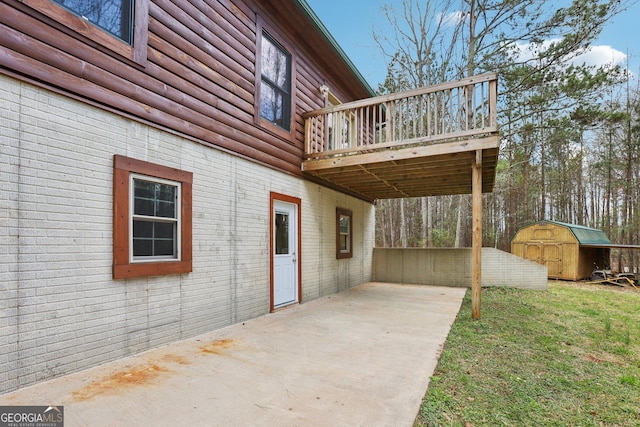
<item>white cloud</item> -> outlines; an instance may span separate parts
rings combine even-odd
[[[453,11],[455,12],[442,13],[438,14],[437,18],[446,26],[454,27],[460,23],[465,19],[465,13],[461,11]]]
[[[571,62],[576,65],[580,65],[584,64],[589,65],[593,65],[598,67],[607,65],[612,66],[619,65],[623,65],[628,55],[610,46],[604,45],[599,45],[597,46],[592,46],[583,53],[576,57]]]
[[[597,67],[623,65],[627,57],[626,54],[610,46],[604,45],[598,45],[590,47],[583,52],[572,58],[567,62],[578,66],[584,64]],[[519,52],[518,59],[521,61],[528,61],[534,59],[537,55],[539,49],[544,50],[548,48],[552,43],[559,41],[559,39],[551,39],[543,42],[540,46],[527,43],[517,43],[516,47]]]
[[[544,41],[542,45],[538,45],[529,43],[516,42],[516,49],[519,53],[517,60],[523,62],[527,62],[534,59],[540,51],[544,51],[554,42],[560,41],[557,39],[553,39],[551,40]]]

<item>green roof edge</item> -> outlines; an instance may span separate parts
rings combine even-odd
[[[298,4],[300,8],[308,17],[314,25],[320,32],[326,40],[333,48],[338,55],[342,58],[346,65],[350,68],[352,72],[373,97],[377,95],[374,90],[344,51],[310,6],[305,0],[295,0]]]
[[[610,240],[604,231],[590,227],[558,221],[552,220],[539,220],[526,225],[524,225],[518,228],[510,240],[511,243],[521,229],[545,222],[563,226],[569,229],[576,239],[579,244],[611,244]],[[607,241],[597,242],[581,242],[579,237],[575,233],[574,229],[594,232],[601,233]]]
[[[544,221],[554,223],[558,225],[561,225],[565,226],[569,228],[573,228],[587,230],[602,232],[604,233],[602,230],[590,227],[577,224],[573,224],[560,221],[552,220],[540,220],[542,221],[537,221],[539,222]]]
[[[573,224],[557,221],[550,220],[546,220],[546,222],[554,223],[558,225],[567,227],[575,237],[579,244],[611,244],[610,240],[604,231],[590,227]],[[581,241],[581,239],[575,231],[580,230],[591,232],[595,232],[597,234],[601,234],[606,241],[588,241],[590,242]]]

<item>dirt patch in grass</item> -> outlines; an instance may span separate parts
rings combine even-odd
[[[611,284],[593,284],[588,281],[571,282],[557,281],[550,282],[553,286],[557,285],[560,286],[564,285],[574,288],[597,292],[598,291],[605,291],[624,294],[630,293],[632,294],[636,294],[640,291],[637,289],[635,289],[629,285],[620,286]]]
[[[518,426],[549,425],[567,425],[598,426],[603,425],[640,426],[640,292],[624,288],[551,281],[547,292],[497,288],[484,289],[482,295],[482,320],[471,320],[469,292],[452,328],[416,420],[416,426],[483,426],[506,425]]]

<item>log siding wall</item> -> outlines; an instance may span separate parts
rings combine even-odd
[[[8,0],[0,4],[0,72],[27,80],[194,139],[207,145],[212,145],[300,177],[304,135],[302,113],[325,106],[318,88],[324,83],[345,100],[361,99],[370,95],[319,32],[309,31],[312,25],[294,1],[266,1],[192,0],[188,1],[150,0],[148,5],[147,62],[141,65],[56,22],[36,7],[47,2]],[[254,121],[256,103],[256,86],[255,82],[257,38],[262,24],[274,38],[292,48],[295,70],[292,132],[284,135]]]

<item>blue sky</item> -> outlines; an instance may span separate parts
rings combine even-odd
[[[401,5],[402,0],[307,0],[307,2],[369,83],[375,89],[384,79],[386,72],[386,63],[372,37],[373,27],[380,28],[385,21],[380,10],[383,4]],[[634,75],[640,75],[640,0],[630,8],[614,18],[607,26],[595,44],[595,48],[589,55],[590,61],[601,62],[610,62],[613,57],[618,60],[620,65],[625,66],[627,52],[629,56],[629,68]]]

